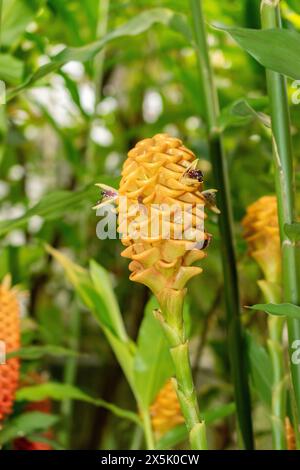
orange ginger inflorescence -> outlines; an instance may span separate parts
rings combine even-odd
[[[150,411],[151,417],[152,427],[157,436],[161,436],[179,424],[184,423],[184,419],[181,410],[176,391],[174,386],[172,380],[168,380],[166,383],[156,396],[155,400],[151,406]]]
[[[0,286],[0,340],[4,342],[6,354],[10,352],[18,350],[20,347],[20,308],[16,290],[11,288],[7,277]],[[0,425],[7,415],[11,414],[14,401],[15,393],[18,386],[19,378],[19,358],[10,358],[4,364],[0,364]]]
[[[277,209],[277,201],[275,196],[264,196],[259,199],[248,207],[246,216],[244,218],[242,223],[244,230],[244,236],[248,243],[250,256],[254,258],[262,270],[266,279],[271,282],[279,282],[280,278],[281,268],[280,243]]]
[[[205,257],[204,249],[210,239],[210,235],[204,231],[204,206],[207,204],[217,211],[213,201],[214,191],[203,191],[203,174],[197,167],[197,160],[194,154],[183,145],[181,140],[169,136],[165,134],[158,134],[151,138],[140,141],[129,153],[123,167],[118,199],[119,231],[122,235],[122,242],[126,247],[122,255],[132,260],[129,266],[131,273],[130,279],[148,286],[160,301],[170,290],[183,292],[187,281],[202,271],[200,267],[191,266],[193,263]],[[188,214],[188,222],[182,223],[182,214]],[[125,229],[125,225],[135,229],[135,236],[129,231]],[[153,233],[154,221],[158,221],[158,230]],[[121,195],[127,201],[123,206]],[[141,209],[137,215],[137,208]]]

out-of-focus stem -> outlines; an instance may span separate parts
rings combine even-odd
[[[216,187],[218,189],[217,200],[221,213],[219,220],[219,227],[221,239],[223,269],[224,275],[224,292],[225,296],[229,353],[232,378],[234,386],[238,421],[245,449],[252,449],[254,445],[251,414],[251,404],[246,361],[243,352],[245,351],[240,319],[240,302],[234,240],[234,234],[229,182],[227,165],[223,147],[222,138],[218,125],[219,105],[209,56],[205,25],[201,0],[190,0],[194,31],[195,49],[198,61],[200,81],[203,91],[203,97],[205,104],[209,143],[210,155],[212,162]]]
[[[299,305],[300,301],[300,289],[297,268],[297,249],[295,243],[291,242],[285,233],[284,228],[285,224],[292,224],[296,219],[293,161],[293,153],[290,126],[290,118],[286,86],[286,80],[284,76],[276,72],[266,69],[267,85],[269,98],[272,123],[273,150],[274,162],[276,191],[278,204],[278,216],[279,222],[282,253],[282,267],[283,301]],[[261,11],[262,27],[267,29],[272,28],[281,28],[281,18],[280,14],[279,3],[274,1],[270,2],[262,1],[261,6]],[[290,365],[291,369],[295,400],[298,415],[296,422],[299,428],[300,406],[300,365],[294,364],[291,361]],[[295,319],[287,319],[289,337],[290,355],[293,353],[292,346],[295,340],[300,340],[300,321]]]

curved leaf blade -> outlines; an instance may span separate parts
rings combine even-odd
[[[243,28],[235,28],[220,26],[216,26],[216,28],[229,33],[232,37],[240,46],[257,60],[264,67],[288,76],[294,79],[300,79],[300,34],[294,30],[274,29],[259,30]]]
[[[115,30],[110,32],[105,36],[99,40],[85,46],[79,47],[67,47],[55,56],[51,58],[50,62],[44,65],[26,79],[24,83],[9,92],[7,96],[7,100],[11,99],[22,90],[30,87],[36,82],[49,74],[59,70],[62,66],[68,62],[73,61],[85,62],[92,59],[108,44],[119,38],[134,36],[140,35],[156,24],[162,24],[169,27],[175,31],[181,33],[184,37],[190,41],[192,36],[188,23],[184,15],[179,14],[167,8],[154,8],[147,11],[142,12]]]
[[[47,398],[59,401],[67,399],[82,401],[107,409],[117,416],[132,421],[137,424],[140,424],[140,419],[136,413],[120,408],[117,406],[99,398],[93,398],[78,388],[72,385],[53,382],[49,382],[25,387],[18,390],[16,394],[16,401],[41,401]]]

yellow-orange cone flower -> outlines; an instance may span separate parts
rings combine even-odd
[[[161,436],[178,425],[184,423],[184,419],[181,410],[176,391],[174,386],[172,380],[168,380],[166,383],[156,396],[155,400],[151,406],[150,411],[152,427],[157,436]]]
[[[296,450],[296,443],[295,432],[290,420],[289,417],[286,417],[285,420],[285,429],[287,446],[287,450]]]
[[[5,346],[6,355],[10,352],[18,350],[20,347],[20,309],[19,302],[17,297],[16,290],[11,288],[7,277],[0,286],[0,339]],[[19,378],[19,358],[10,358],[4,364],[0,364],[0,425],[7,415],[11,414],[14,401],[15,393],[18,386]]]
[[[266,281],[277,283],[280,281],[281,266],[280,243],[277,209],[277,201],[275,196],[264,196],[259,199],[248,207],[247,213],[242,222],[244,230],[244,236],[248,243],[249,253],[256,261],[259,265],[264,274]]]

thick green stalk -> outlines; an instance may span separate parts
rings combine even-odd
[[[175,376],[174,383],[181,408],[189,434],[190,445],[192,450],[207,450],[206,430],[205,423],[201,418],[198,402],[193,380],[189,355],[189,351],[188,342],[185,336],[183,318],[183,304],[185,292],[169,289],[159,300],[162,312],[156,314],[163,327],[170,346],[170,351],[175,367]]]
[[[240,319],[240,303],[236,262],[232,213],[230,201],[230,191],[227,165],[222,142],[222,138],[218,124],[219,108],[217,93],[214,84],[214,78],[210,62],[201,0],[190,0],[194,30],[195,48],[198,60],[200,80],[202,86],[206,112],[206,119],[208,130],[209,146],[216,186],[218,190],[217,201],[222,214],[219,218],[219,227],[221,239],[223,269],[224,275],[224,288],[226,307],[229,352],[232,378],[234,385],[238,421],[245,449],[252,449],[254,445],[251,414],[251,404],[246,361],[243,354],[244,344]]]
[[[278,215],[279,221],[282,252],[282,267],[283,301],[299,305],[300,299],[299,282],[297,270],[297,251],[295,243],[291,242],[285,233],[284,228],[285,224],[290,224],[296,221],[294,180],[293,161],[293,154],[290,127],[290,118],[287,95],[286,80],[284,76],[270,70],[266,70],[268,94],[269,95],[272,124],[273,149],[275,176],[276,191],[278,204]],[[274,1],[263,1],[261,5],[262,28],[281,28],[281,20],[278,0]],[[300,408],[300,366],[291,362],[291,369],[293,386],[298,417],[297,422],[299,426]],[[295,319],[288,319],[288,327],[290,351],[290,356],[292,353],[292,346],[295,340],[300,340],[300,321]]]
[[[284,350],[282,340],[283,329],[285,322],[285,318],[268,315],[268,329],[269,337],[267,342],[272,368],[273,381],[272,384],[272,405],[271,422],[272,428],[273,448],[276,450],[285,450],[286,448],[285,423],[286,411],[286,386],[284,360]],[[281,294],[280,287],[276,284],[262,280],[258,282],[267,303],[280,303],[281,299]]]

